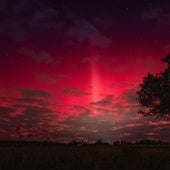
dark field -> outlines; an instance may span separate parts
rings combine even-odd
[[[93,145],[76,147],[72,146],[54,146],[22,145],[12,145],[10,146],[0,146],[0,170],[101,170],[162,170],[170,170],[170,145],[135,145],[99,146],[95,146]]]

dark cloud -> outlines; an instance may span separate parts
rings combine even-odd
[[[26,105],[21,106],[19,105],[15,107],[0,107],[0,111],[5,111],[1,116],[1,124],[0,129],[4,135],[8,135],[13,134],[15,138],[16,138],[14,129],[19,125],[21,126],[23,135],[27,136],[30,132],[33,136],[32,139],[40,139],[59,140],[65,139],[66,141],[70,141],[77,138],[90,139],[91,141],[95,141],[99,139],[110,142],[123,139],[126,140],[137,140],[151,138],[156,140],[163,136],[162,140],[163,139],[169,140],[165,134],[168,134],[169,124],[165,122],[161,122],[151,121],[149,122],[142,119],[131,119],[130,114],[133,118],[135,116],[131,111],[127,112],[123,106],[120,107],[123,113],[119,114],[113,111],[108,113],[109,108],[104,110],[102,115],[92,115],[93,110],[90,106],[73,105],[70,109],[70,113],[74,112],[74,114],[69,114],[61,120],[59,118],[60,114],[51,109],[47,106]],[[10,115],[18,109],[22,109],[21,113],[14,116]],[[119,119],[122,114],[123,118]],[[6,112],[8,114],[3,114]]]
[[[61,93],[67,95],[80,96],[88,95],[89,94],[85,92],[81,89],[76,87],[69,87],[62,89]]]
[[[21,48],[18,52],[22,54],[23,55],[31,57],[37,56],[36,55],[35,51],[29,48]]]
[[[37,58],[34,56],[35,59],[40,62],[50,64],[48,63],[52,63],[54,61],[52,56],[48,53],[44,51],[43,51],[41,52],[40,53],[38,57],[37,55]]]
[[[85,107],[79,105],[76,105],[72,106],[73,107],[69,110],[73,110],[74,112],[74,110],[82,112],[82,113],[85,112],[89,111],[89,109]]]
[[[16,1],[11,1],[1,2],[1,22],[0,35],[5,36],[12,39],[16,41],[20,41],[27,40],[31,38],[36,37],[49,30],[53,30],[54,33],[56,29],[57,30],[60,29],[61,25],[59,21],[58,20],[58,14],[59,14],[58,10],[51,5],[47,3],[39,1],[34,2],[36,1],[29,0],[31,1],[25,0],[22,1],[20,0]]]
[[[62,81],[66,79],[67,78],[69,78],[69,75],[65,74],[59,74],[52,76],[51,76],[48,74],[44,73],[40,73],[36,75],[36,80],[38,77],[39,80],[44,82],[48,84],[54,84]]]
[[[70,128],[66,129],[63,129],[63,133],[65,130],[71,134],[73,134],[76,136],[78,135],[86,138],[87,134],[91,134],[91,135],[96,133],[97,132],[102,133],[103,131],[106,132],[112,129],[113,123],[113,117],[110,115],[104,114],[106,115],[100,115],[92,117],[91,117],[89,113],[85,112],[79,115],[80,116],[73,115],[65,120],[59,122],[60,125],[66,125]]]
[[[76,139],[76,136],[87,138],[87,137],[91,139],[89,140],[95,141],[99,139],[101,139],[107,141],[112,142],[116,140],[129,140],[134,141],[149,138],[149,134],[153,133],[156,135],[152,135],[153,139],[157,139],[157,138],[156,134],[159,136],[159,132],[155,133],[154,130],[153,126],[148,125],[147,122],[143,122],[142,120],[137,121],[135,120],[128,121],[130,120],[124,121],[124,120],[116,122],[115,119],[114,115],[106,114],[102,115],[98,115],[91,117],[90,115],[86,114],[82,114],[78,116],[77,115],[73,115],[67,119],[63,121],[59,122],[59,126],[63,126],[68,127],[61,130],[61,135],[67,133],[72,135],[69,136],[74,136]]]
[[[88,21],[83,19],[82,20],[78,20],[74,22],[75,24],[70,29],[68,33],[68,35],[73,37],[74,38],[79,42],[89,42],[93,45],[95,45],[101,48],[105,48],[109,46],[110,42],[111,42],[110,39],[103,35],[102,34],[95,26]]]
[[[93,60],[89,57],[85,57],[81,59],[83,60],[80,62],[85,63],[91,63],[92,61]]]
[[[3,135],[8,135],[7,139],[15,139],[17,138],[16,127],[20,125],[21,133],[25,140],[29,133],[33,134],[35,140],[38,139],[43,136],[45,139],[45,134],[44,132],[46,128],[50,131],[53,125],[53,121],[55,122],[57,117],[58,117],[57,113],[52,109],[51,110],[51,105],[48,100],[51,99],[51,95],[47,92],[42,90],[22,89],[15,91],[15,93],[11,90],[7,97],[1,97],[0,99],[3,106],[1,107],[0,108],[0,117],[1,121],[0,130],[3,131]],[[13,94],[17,94],[18,91],[21,93],[21,97],[12,97],[9,95]],[[46,137],[48,133],[47,132],[48,130],[46,130]]]
[[[4,113],[5,116],[11,113],[14,113],[15,111],[15,109],[11,107],[1,106],[0,109],[0,115],[3,115]]]
[[[136,93],[139,87],[134,87],[134,88],[127,90],[122,94],[121,98],[127,101],[127,103],[132,104],[137,104],[137,94]]]
[[[46,105],[48,104],[48,102],[40,99],[30,98],[16,98],[12,101],[15,103],[21,103],[25,104],[23,103],[28,104],[33,104]]]
[[[170,18],[169,5],[170,5],[168,1],[158,1],[160,2],[153,3],[143,10],[142,17],[145,21],[151,21],[149,22],[155,25],[153,26],[156,26],[160,28],[163,28],[164,30],[169,28],[170,24]]]
[[[31,98],[37,98],[35,97],[39,98],[43,97],[44,98],[51,98],[52,96],[47,92],[43,90],[39,90],[27,89],[21,89],[20,91],[22,96],[24,97]]]
[[[16,107],[21,107],[29,105],[34,105],[45,106],[49,104],[48,101],[46,101],[42,99],[28,98],[30,97],[26,98],[28,97],[23,98],[23,97],[18,98],[10,97],[2,97],[1,96],[0,101],[4,103],[5,102],[11,105],[13,105],[14,109]]]
[[[45,73],[40,73],[36,75],[36,79],[39,78],[37,79],[45,83],[49,84],[53,84],[57,82],[57,80],[51,76]]]
[[[34,59],[38,62],[41,63],[49,64],[54,63],[54,59],[53,56],[51,56],[48,52],[44,51],[36,52],[35,50],[28,48],[24,48],[26,47],[19,49],[18,52],[22,55],[33,58]]]
[[[86,41],[87,40],[91,41],[92,44],[102,48],[108,47],[110,43],[110,38],[103,33],[98,26],[101,24],[96,24],[96,20],[94,23],[94,18],[105,18],[102,20],[107,20],[109,19],[113,28],[111,29],[117,29],[117,25],[122,28],[122,23],[131,17],[131,22],[136,22],[141,19],[137,15],[150,4],[158,4],[157,7],[150,7],[151,9],[144,11],[142,15],[146,18],[160,20],[162,24],[162,22],[168,22],[169,18],[167,14],[169,3],[168,1],[159,3],[155,3],[151,1],[147,2],[142,0],[137,2],[131,0],[127,2],[123,1],[108,1],[110,2],[102,1],[100,3],[97,1],[93,3],[86,1],[80,3],[72,1],[67,2],[53,1],[44,1],[36,0],[38,1],[29,0],[7,1],[1,0],[0,5],[1,22],[0,35],[4,36],[7,38],[12,39],[16,41],[20,41],[29,40],[35,38],[41,39],[45,39],[47,36],[51,38],[55,38],[56,41],[60,39],[59,37],[68,35],[73,37],[80,42]],[[104,26],[104,30],[106,30],[106,23]]]
[[[0,116],[1,121],[0,130],[2,131],[6,131],[2,133],[4,134],[8,134],[8,139],[14,137],[15,139],[17,138],[16,127],[19,126],[23,137],[25,138],[29,133],[34,136],[32,137],[35,139],[40,139],[41,136],[42,138],[42,134],[44,139],[51,131],[53,127],[55,130],[53,123],[57,117],[56,112],[54,115],[54,111],[48,108],[49,107],[44,107],[29,105],[18,105],[20,106],[15,106],[15,114],[13,114],[11,107],[7,108],[8,107],[4,107],[0,108],[2,111],[6,111],[1,113]],[[6,115],[5,112],[8,113],[12,113],[10,114]]]
[[[32,29],[36,29],[34,31],[38,33],[39,30],[43,31],[48,30],[55,30],[55,29],[57,30],[61,25],[61,28],[63,23],[60,20],[59,22],[59,18],[61,14],[61,12],[60,11],[54,8],[49,6],[49,7],[41,9],[42,10],[37,10],[33,15],[31,19],[32,23],[31,21],[30,26]]]
[[[93,105],[106,106],[110,106],[112,104],[113,100],[113,95],[107,95],[109,96],[105,96],[107,97],[101,100],[96,102],[92,102],[91,104]]]
[[[26,107],[24,113],[24,114],[31,115],[38,115],[36,114],[40,115],[38,114],[44,114],[51,113],[53,112],[49,109],[44,107],[43,109],[43,107],[31,106],[30,107]]]

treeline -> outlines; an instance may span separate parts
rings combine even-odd
[[[105,142],[100,139],[98,141],[91,143],[87,143],[82,141],[78,141],[74,140],[67,144],[70,146],[74,146],[89,145],[112,145],[110,146],[114,145],[112,146],[117,145],[166,145],[170,144],[170,142],[159,141],[151,140],[149,139],[136,141],[134,142],[122,140],[123,141],[115,141],[111,144],[107,142]]]
[[[112,144],[114,145],[125,144],[130,144],[145,145],[159,145],[170,144],[170,142],[158,141],[147,139],[143,140],[141,140],[133,142],[128,142],[130,141],[126,142],[128,141],[116,141]]]
[[[98,146],[100,145],[105,146],[110,145],[108,146],[125,145],[169,145],[170,143],[170,142],[158,141],[148,139],[144,140],[141,140],[133,142],[123,140],[121,141],[115,141],[112,143],[105,142],[100,139],[95,142],[89,142],[79,141],[73,140],[66,144],[66,143],[57,142],[45,141],[0,141],[0,146],[23,146],[27,145],[32,146]]]

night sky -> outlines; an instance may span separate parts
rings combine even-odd
[[[148,73],[156,73],[164,70],[166,65],[160,61],[163,58],[170,52],[170,1],[158,0],[121,0],[99,1],[95,0],[91,1],[56,0],[0,0],[0,116],[0,140],[18,140],[18,133],[22,134],[24,140],[44,140],[64,142],[68,142],[74,139],[95,141],[101,138],[103,141],[112,142],[118,140],[128,140],[132,141],[146,139],[170,141],[170,121],[158,120],[143,117],[137,113],[139,107],[136,98],[136,93],[143,78]]]

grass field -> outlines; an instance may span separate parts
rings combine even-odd
[[[29,145],[13,145],[9,146],[0,146],[0,170],[170,170],[170,145],[135,145],[99,146],[95,146],[93,145],[76,147],[70,146],[47,146]]]

